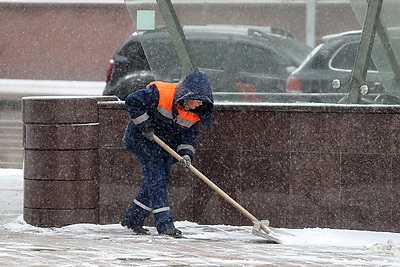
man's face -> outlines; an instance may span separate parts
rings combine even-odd
[[[186,100],[185,103],[187,105],[184,105],[190,109],[194,109],[202,105],[203,104],[202,101],[198,100]]]

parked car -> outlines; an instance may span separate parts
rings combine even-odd
[[[317,46],[297,69],[292,72],[287,79],[286,88],[286,92],[293,93],[348,93],[350,85],[350,77],[356,58],[358,46],[361,38],[361,31],[352,31],[323,37],[323,43]],[[371,59],[368,63],[368,69],[366,79],[367,84],[369,89],[369,93],[378,93],[384,90],[381,80],[376,67]]]
[[[233,100],[236,94],[242,96],[241,100],[259,101],[257,95],[248,93],[265,92],[285,92],[286,77],[304,60],[311,50],[284,30],[269,27],[226,25],[198,25],[194,26],[182,26],[188,43],[188,49],[195,67],[208,74],[213,85],[214,95],[217,100]],[[116,52],[110,63],[103,95],[117,95],[122,101],[131,92],[145,87],[150,82],[156,79],[172,82],[179,80],[182,76],[180,63],[166,28],[165,27],[131,35]]]

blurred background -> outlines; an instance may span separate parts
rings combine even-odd
[[[115,52],[135,30],[136,21],[132,21],[124,0],[64,0],[0,0],[0,168],[22,168],[22,135],[21,98],[25,96],[48,95],[101,95],[104,88],[109,62]],[[351,30],[360,30],[361,26],[348,0],[292,0],[288,1],[272,0],[251,0],[247,1],[225,0],[195,0],[191,1],[172,1],[183,25],[188,22],[223,24],[227,23],[274,27],[288,32],[299,41],[312,48],[321,43],[323,36]],[[145,6],[149,1],[130,1]]]
[[[109,60],[113,55],[115,51],[135,29],[123,0],[62,1],[58,0],[26,1],[15,1],[0,0],[0,79],[68,80],[87,81],[104,81]],[[228,23],[229,17],[236,22],[240,20],[242,24],[266,26],[278,28],[285,30],[309,46],[314,46],[321,42],[322,36],[361,28],[349,2],[345,0],[315,0],[309,1],[301,0],[279,1],[269,0],[243,1],[245,5],[229,0],[224,1],[220,0],[217,4],[209,4],[213,1],[183,1],[194,3],[186,13],[187,17],[180,17],[181,23],[193,18],[194,13],[206,23]],[[307,24],[307,11],[310,18],[315,14],[314,24]],[[310,36],[307,44],[307,34],[310,30],[316,36]],[[177,12],[184,7],[176,6]],[[310,29],[308,25],[314,25],[314,29]],[[306,11],[308,7],[316,10]],[[211,14],[213,21],[208,19]]]

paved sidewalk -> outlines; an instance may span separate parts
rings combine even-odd
[[[176,239],[157,235],[154,228],[150,228],[152,236],[135,236],[119,225],[105,225],[79,224],[58,228],[40,228],[31,226],[25,223],[22,218],[23,192],[22,170],[0,169],[0,266],[400,266],[400,252],[397,245],[400,241],[400,235],[392,233],[380,233],[322,229],[285,229],[296,235],[292,237],[285,237],[282,244],[268,244],[263,239],[250,234],[251,227],[240,227],[219,225],[215,226],[208,225],[204,226],[189,222],[176,222],[177,227],[182,230],[186,238]],[[374,244],[377,240],[382,243]]]

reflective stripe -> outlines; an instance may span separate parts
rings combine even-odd
[[[170,207],[162,207],[164,208],[155,209],[152,211],[153,213],[154,214],[166,211],[169,211],[170,209]]]
[[[176,123],[178,124],[189,128],[195,124],[195,122],[182,118],[178,116],[176,118]],[[161,114],[166,117],[172,119],[173,119],[172,111],[170,111],[161,106],[158,106],[157,108],[160,113]]]
[[[171,119],[173,118],[172,111],[170,111],[161,106],[158,106],[157,108],[160,113],[164,116]]]
[[[170,209],[170,207],[164,207],[152,210],[153,209],[145,205],[136,199],[135,198],[133,202],[137,205],[143,209],[151,212],[151,210],[154,214],[157,213],[163,212],[165,211],[169,211]]]
[[[151,212],[152,210],[151,208],[147,206],[135,199],[134,200],[133,202],[137,205],[143,209]]]
[[[196,123],[191,121],[178,117],[177,116],[176,123],[178,123],[180,125],[184,126],[189,128],[195,124]]]
[[[144,113],[144,114],[137,117],[133,119],[132,120],[135,125],[139,124],[147,120],[148,118],[149,120],[149,115],[146,113]]]
[[[177,151],[179,151],[183,149],[187,149],[190,150],[194,155],[195,151],[195,150],[193,146],[192,145],[182,144],[183,145],[179,145],[177,148]]]

